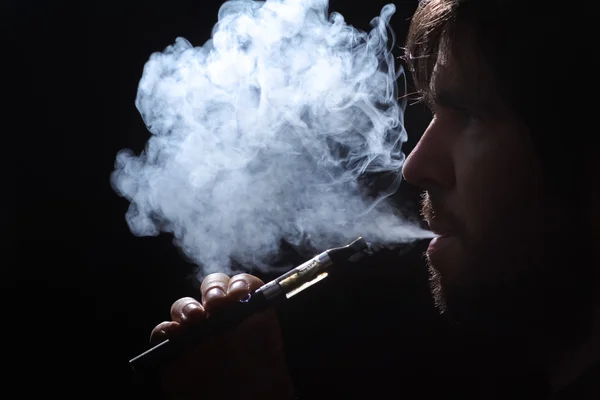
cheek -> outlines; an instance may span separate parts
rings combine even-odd
[[[454,154],[454,160],[456,168],[456,190],[467,231],[471,234],[480,237],[489,229],[503,226],[517,225],[527,218],[534,209],[533,202],[537,179],[533,163],[533,153],[516,128],[502,130],[490,128],[480,127],[477,131],[463,137],[457,144]]]

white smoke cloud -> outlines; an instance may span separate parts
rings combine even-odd
[[[391,4],[384,7],[367,34],[348,25],[339,13],[328,14],[328,0],[269,0],[265,2],[234,0],[222,4],[211,40],[197,48],[181,37],[160,53],[153,54],[145,66],[135,103],[152,135],[139,157],[130,150],[119,151],[111,181],[114,189],[132,203],[125,217],[133,234],[146,237],[169,231],[188,257],[201,266],[200,275],[216,272],[230,273],[230,259],[265,268],[270,258],[279,251],[281,239],[298,246],[307,245],[323,250],[361,236],[378,243],[406,242],[432,235],[405,221],[386,199],[400,181],[404,155],[400,148],[407,138],[403,125],[404,103],[398,103],[396,83],[403,70],[396,72],[391,51],[388,23],[396,8]],[[376,171],[395,174],[397,183],[386,193],[375,198],[366,194],[358,179]]]

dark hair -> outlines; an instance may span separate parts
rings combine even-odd
[[[549,59],[558,55],[555,50],[563,31],[563,27],[558,18],[558,13],[538,1],[516,0],[430,0],[421,2],[411,22],[406,45],[406,61],[418,88],[422,92],[426,92],[438,57],[438,51],[442,45],[447,44],[449,50],[453,51],[462,44],[454,40],[457,30],[463,27],[468,27],[476,50],[487,63],[498,82],[498,86],[508,105],[523,118],[527,119],[532,107],[526,106],[536,99],[547,82],[556,71],[544,71]],[[537,90],[531,90],[538,80]]]
[[[577,3],[560,7],[547,1],[537,0],[429,0],[421,1],[412,19],[407,38],[405,60],[418,91],[422,94],[428,94],[429,85],[441,46],[452,51],[462,43],[452,40],[460,27],[467,27],[476,50],[490,68],[504,101],[528,128],[539,154],[543,167],[550,179],[571,178],[573,173],[581,174],[582,170],[595,156],[592,145],[577,149],[577,158],[561,163],[561,158],[568,154],[563,147],[566,136],[574,130],[587,130],[587,114],[594,111],[595,105],[585,100],[590,94],[596,95],[600,70],[593,68],[596,35],[592,33],[594,28],[585,18],[593,13],[580,9]],[[580,169],[575,171],[565,170],[566,164]]]

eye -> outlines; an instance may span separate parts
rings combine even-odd
[[[465,107],[457,107],[455,111],[459,113],[463,116],[467,118],[471,118],[475,116],[474,112],[470,109]]]
[[[479,124],[479,115],[473,110],[466,107],[450,106],[437,104],[433,112],[433,117],[449,129],[458,129],[462,130],[469,129]]]
[[[461,118],[464,120],[466,120],[470,121],[478,119],[480,117],[476,110],[474,110],[471,108],[463,106],[459,106],[457,105],[455,106],[448,107],[448,108],[452,114]]]

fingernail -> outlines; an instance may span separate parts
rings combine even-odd
[[[182,322],[185,321],[195,320],[196,319],[201,318],[202,313],[196,312],[193,311],[201,308],[198,303],[189,303],[185,305],[181,311],[181,318]]]
[[[185,316],[195,309],[200,308],[199,304],[195,303],[188,303],[182,310],[182,314]]]
[[[154,332],[150,337],[150,344],[157,344],[167,339],[167,333],[163,330],[159,330],[161,331]]]
[[[232,291],[248,291],[249,287],[248,283],[242,280],[238,280],[240,281],[237,281],[232,284],[231,285],[229,290]]]
[[[206,300],[213,298],[225,297],[226,294],[225,293],[221,288],[217,287],[215,287],[206,292],[205,296]]]
[[[236,281],[230,285],[229,290],[229,294],[232,295],[235,300],[242,301],[248,297],[249,293],[249,287],[248,283],[242,280],[238,280],[240,281]]]

